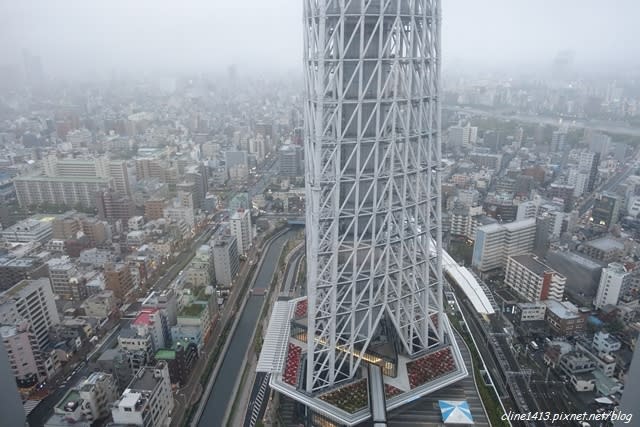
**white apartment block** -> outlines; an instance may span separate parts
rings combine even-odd
[[[594,304],[596,308],[600,308],[606,305],[617,305],[621,297],[628,288],[631,281],[631,276],[622,263],[610,263],[607,268],[603,268]]]
[[[22,387],[27,387],[32,386],[46,378],[46,372],[36,336],[30,330],[28,322],[22,322],[21,324],[0,326],[0,335],[9,359],[9,365],[13,373],[18,384]]]
[[[236,237],[238,248],[238,253],[242,255],[246,254],[252,245],[252,228],[250,212],[249,210],[240,209],[233,214],[230,219],[230,230],[232,235]]]
[[[507,257],[524,254],[531,252],[534,248],[536,227],[536,220],[532,218],[530,219],[503,224],[490,224],[477,228],[472,260],[472,266],[482,274],[491,270],[506,267]]]
[[[57,312],[53,293],[48,277],[35,280],[24,280],[18,283],[6,291],[0,294],[0,324],[17,324],[24,320],[29,322],[33,331],[37,338],[40,349],[46,349],[49,344],[49,328],[60,323],[58,312]]]

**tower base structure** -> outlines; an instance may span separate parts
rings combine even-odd
[[[358,374],[352,380],[316,393],[307,393],[304,376],[306,360],[307,339],[317,339],[308,335],[306,326],[307,298],[303,297],[287,301],[278,301],[274,307],[257,370],[270,373],[270,384],[271,388],[305,405],[311,412],[338,424],[352,426],[371,419],[375,425],[385,425],[386,413],[463,379],[469,374],[446,316],[442,316],[444,339],[435,347],[412,358],[401,353],[391,337],[384,337],[369,348],[362,358]]]

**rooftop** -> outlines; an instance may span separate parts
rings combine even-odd
[[[540,261],[537,257],[530,254],[524,254],[510,257],[516,262],[520,264],[538,276],[543,276],[545,273],[550,272],[558,274],[557,272],[550,267]]]
[[[180,309],[179,316],[182,317],[199,317],[202,312],[205,308],[205,305],[201,303],[195,302],[185,306],[181,311]]]
[[[56,406],[57,409],[61,410],[65,410],[65,406],[69,403],[78,402],[76,401],[80,400],[80,396],[79,392],[75,389],[70,389],[64,397],[60,400]]]
[[[13,336],[17,334],[17,330],[16,326],[8,325],[2,325],[4,326],[0,326],[0,337],[5,338],[7,338]]]
[[[153,391],[159,382],[160,383],[162,381],[162,377],[157,377],[153,374],[155,374],[156,367],[147,366],[140,369],[127,388],[132,391]]]
[[[123,393],[120,399],[117,403],[118,406],[133,408],[137,410],[141,409],[145,406],[138,407],[138,402],[145,400],[143,394],[129,389],[126,389]]]
[[[155,356],[156,360],[174,360],[176,355],[176,354],[175,350],[165,349],[161,349],[157,351]]]
[[[591,270],[596,270],[602,268],[602,265],[586,257],[574,252],[555,251],[551,251],[549,253],[565,259],[568,261],[573,262]]]
[[[39,262],[37,258],[28,257],[16,258],[4,257],[0,257],[0,265],[7,267],[30,267]]]
[[[588,242],[587,241],[585,245],[589,246],[602,251],[623,250],[625,246],[620,242],[612,238],[608,237],[603,237]]]
[[[516,231],[526,227],[535,226],[536,219],[534,218],[530,218],[524,220],[507,223],[503,224],[504,228],[508,230],[509,231]]]
[[[581,316],[576,306],[567,301],[563,302],[560,302],[552,300],[547,300],[549,301],[545,301],[548,310],[555,314],[558,318],[567,319],[575,318]]]
[[[16,299],[25,297],[35,290],[37,287],[45,284],[50,286],[49,278],[42,278],[35,280],[23,280],[19,282],[9,289],[2,293],[0,293],[0,304],[2,304],[6,299],[11,298]]]
[[[110,182],[110,178],[90,177],[53,177],[37,175],[35,176],[19,176],[14,178],[14,182],[27,182],[31,181],[44,182],[83,182],[103,184],[107,184]]]
[[[150,325],[152,322],[152,315],[153,315],[159,310],[156,308],[150,308],[148,309],[143,309],[136,318],[133,323],[135,325]]]

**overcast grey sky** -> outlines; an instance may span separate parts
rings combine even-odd
[[[301,63],[301,0],[0,0],[0,63],[21,61],[21,49],[26,48],[42,57],[45,71],[51,74],[73,74],[115,69],[140,71],[161,70],[204,71],[237,63],[241,68],[258,67],[266,69],[297,69]],[[636,20],[640,17],[640,0],[443,0],[443,43],[445,64],[459,63],[492,66],[519,64],[547,66],[558,51],[569,49],[575,51],[576,62],[598,66],[627,64],[640,61],[640,31]]]

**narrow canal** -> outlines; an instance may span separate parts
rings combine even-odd
[[[242,314],[234,334],[217,376],[201,417],[198,423],[198,427],[216,427],[222,425],[222,421],[228,406],[232,405],[230,401],[236,381],[242,373],[244,357],[247,350],[261,310],[264,303],[264,295],[251,295]],[[270,283],[275,272],[283,248],[287,241],[295,236],[298,230],[294,229],[287,232],[273,241],[266,254],[252,289],[265,289]]]

